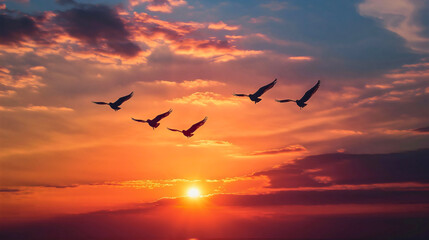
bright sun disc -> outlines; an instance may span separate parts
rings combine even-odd
[[[188,195],[188,197],[195,198],[200,197],[200,195],[201,195],[199,190],[196,188],[190,188],[187,193]]]

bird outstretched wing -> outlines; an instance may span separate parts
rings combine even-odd
[[[145,122],[147,121],[138,119],[132,118],[130,118],[133,120],[138,122],[147,123]]]
[[[259,97],[274,86],[276,84],[277,80],[276,78],[274,81],[269,84],[266,85],[262,87],[256,92],[253,94],[255,97]]]
[[[97,102],[93,101],[93,103],[101,105],[106,105],[109,103],[103,102]]]
[[[274,100],[281,103],[287,102],[291,102],[296,101],[291,99],[277,100],[278,99]]]
[[[124,102],[128,100],[133,96],[133,92],[129,93],[131,94],[122,97],[117,100],[114,104],[118,106],[119,106]]]
[[[198,129],[200,127],[206,122],[208,118],[206,116],[204,119],[197,123],[196,123],[190,127],[187,131],[191,133],[192,133]]]
[[[309,90],[308,90],[300,100],[301,102],[305,102],[309,100],[318,89],[320,85],[320,80],[318,80],[318,82]]]
[[[248,94],[232,94],[235,96],[244,97],[248,96]]]
[[[153,119],[151,120],[157,122],[168,116],[172,111],[172,109],[170,109],[170,110],[157,116]]]
[[[175,129],[167,128],[168,130],[173,131],[181,132],[183,131]]]

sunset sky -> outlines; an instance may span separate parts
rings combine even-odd
[[[429,239],[429,0],[75,0],[0,0],[0,239],[93,239],[98,240],[275,238],[298,239]],[[277,103],[275,99],[298,99],[320,79],[321,87],[302,110],[294,103]],[[247,98],[237,97],[232,93],[252,93],[277,78],[277,84],[262,96],[262,101],[256,104]],[[190,139],[166,128],[185,129],[208,116],[207,122]],[[130,119],[150,119],[170,109],[174,111],[155,129]],[[111,102],[132,92],[134,96],[117,111],[91,101]]]

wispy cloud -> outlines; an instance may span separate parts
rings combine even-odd
[[[64,107],[43,106],[36,106],[18,107],[8,107],[0,106],[0,111],[21,111],[40,112],[72,112],[74,111],[72,108]]]
[[[419,11],[424,9],[425,1],[417,1],[401,0],[397,1],[381,0],[366,0],[359,4],[358,7],[359,13],[364,16],[368,16],[380,20],[387,29],[397,34],[406,40],[409,47],[420,52],[429,52],[429,39],[422,34],[424,31],[423,25],[418,21],[419,17],[417,15]]]
[[[146,9],[150,11],[156,12],[171,13],[173,10],[173,8],[186,5],[188,3],[184,0],[129,0],[130,5],[133,7],[143,3],[147,3]]]
[[[304,146],[300,145],[292,145],[284,147],[281,148],[277,148],[259,151],[256,151],[250,154],[252,156],[258,156],[273,155],[286,153],[290,153],[307,151],[307,150]]]
[[[171,87],[176,87],[178,86],[190,89],[198,88],[215,87],[219,86],[223,86],[227,85],[225,83],[213,80],[196,79],[194,80],[186,80],[182,82],[177,82],[162,80],[158,80],[151,82],[140,82],[141,84],[150,85],[161,85]]]
[[[228,25],[222,21],[220,21],[216,23],[210,23],[208,26],[209,29],[220,30],[226,30],[230,31],[237,30],[241,27],[239,26],[235,25]]]
[[[185,104],[193,104],[202,106],[217,105],[225,105],[236,106],[240,104],[240,101],[235,98],[231,97],[226,97],[220,94],[212,92],[196,92],[192,94],[191,95],[180,98],[176,98],[168,101],[172,103]]]

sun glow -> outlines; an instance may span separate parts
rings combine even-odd
[[[196,198],[201,196],[201,194],[198,188],[193,187],[189,189],[188,189],[187,193],[188,197],[192,198]]]

